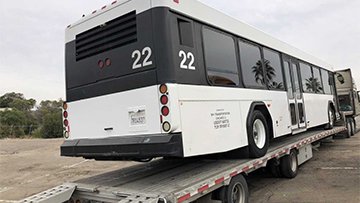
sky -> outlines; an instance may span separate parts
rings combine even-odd
[[[38,0],[20,0],[14,1],[0,0],[0,95],[9,92],[19,92],[24,93],[26,98],[34,98],[39,102],[46,99],[55,100],[65,96],[64,76],[64,58],[65,30],[66,26],[80,19],[83,14],[89,14],[94,10],[112,2],[111,0],[64,0],[60,1]],[[199,0],[202,2],[300,49],[333,65],[335,69],[343,69],[351,67],[356,83],[360,87],[360,11],[360,0],[354,0],[234,0]]]

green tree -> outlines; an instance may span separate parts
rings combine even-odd
[[[13,110],[6,110],[2,112],[0,112],[0,133],[1,137],[20,137],[24,135],[25,134],[23,126],[26,125],[26,118],[23,112],[20,111],[16,109],[11,109]]]
[[[21,93],[17,93],[13,92],[11,93],[7,93],[0,97],[0,108],[15,108],[21,111],[29,111],[34,108],[34,107],[36,104],[36,100],[32,99],[25,99],[24,95]]]
[[[43,118],[46,114],[50,114],[56,112],[61,112],[62,110],[61,111],[63,101],[61,99],[58,101],[51,101],[49,100],[41,101],[40,105],[38,106],[35,114],[38,120],[38,122],[42,124],[43,122]]]
[[[43,118],[43,125],[41,131],[42,137],[45,138],[55,138],[62,137],[63,135],[62,115],[62,114],[61,110],[59,111],[53,112],[46,114]]]
[[[17,93],[13,92],[11,93],[7,93],[0,97],[0,108],[10,108],[10,103],[11,103],[16,99],[24,99],[24,95],[20,93]]]
[[[62,137],[63,135],[62,113],[62,105],[63,101],[61,99],[58,101],[54,101],[46,100],[41,102],[39,106],[38,106],[35,114],[39,123],[42,124],[41,133],[42,137],[45,138],[53,138]]]

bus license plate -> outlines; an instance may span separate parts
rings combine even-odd
[[[146,117],[145,110],[141,110],[143,111],[134,112],[130,113],[130,123],[132,126],[137,125],[145,125],[146,123]]]

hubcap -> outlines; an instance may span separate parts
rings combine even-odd
[[[296,171],[297,167],[296,158],[296,154],[295,153],[291,153],[290,158],[291,156],[291,169],[294,173]]]
[[[253,138],[256,145],[259,149],[262,149],[265,145],[266,138],[266,134],[265,127],[263,123],[260,119],[257,119],[253,124]]]
[[[245,190],[243,186],[239,183],[238,183],[236,184],[235,184],[232,190],[231,201],[233,203],[245,203]]]

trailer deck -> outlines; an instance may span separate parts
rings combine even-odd
[[[141,202],[145,203],[149,202],[191,202],[229,183],[232,177],[238,174],[245,173],[249,173],[261,167],[266,166],[267,161],[276,157],[279,158],[289,153],[291,149],[299,148],[346,130],[346,127],[335,127],[334,129],[328,130],[317,129],[296,135],[277,139],[272,142],[266,156],[256,159],[205,159],[199,158],[172,160],[156,160],[145,164],[141,164],[107,173],[60,186],[54,189],[35,195],[19,202],[40,202],[35,200],[36,198],[45,202],[59,202],[58,198],[61,193],[64,202],[70,199],[85,199],[94,201],[109,202]],[[56,195],[58,201],[53,201]],[[71,195],[64,195],[64,192]]]

